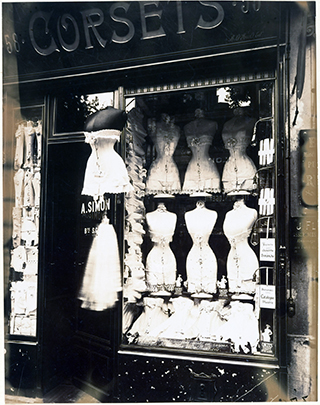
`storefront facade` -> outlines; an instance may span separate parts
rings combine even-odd
[[[317,164],[314,3],[238,1],[146,2],[52,3],[8,3],[3,5],[4,26],[4,276],[6,317],[6,376],[11,392],[35,395],[47,392],[66,378],[104,402],[245,401],[316,400],[317,339]]]

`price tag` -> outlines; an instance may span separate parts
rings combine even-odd
[[[260,295],[259,293],[260,299],[260,308],[275,309],[276,307],[276,301],[275,286],[273,285],[260,285]]]
[[[274,262],[275,260],[275,238],[260,238],[260,261],[269,261]]]

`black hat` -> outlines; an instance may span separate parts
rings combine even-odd
[[[85,123],[84,129],[86,132],[90,132],[104,130],[108,129],[121,131],[125,124],[127,119],[127,115],[124,110],[120,110],[109,106],[104,109],[90,115],[87,119]]]

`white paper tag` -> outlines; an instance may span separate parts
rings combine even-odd
[[[273,285],[260,285],[260,308],[275,309],[276,307],[276,301],[275,286]]]
[[[269,261],[274,262],[275,260],[275,238],[260,238],[260,261]]]

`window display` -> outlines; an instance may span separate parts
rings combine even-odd
[[[126,164],[133,192],[125,196],[125,232],[123,344],[129,346],[178,349],[259,356],[276,354],[275,310],[276,258],[274,220],[275,210],[274,147],[275,143],[273,125],[273,81],[249,83],[221,88],[226,97],[219,102],[216,88],[139,95],[135,96],[135,106],[128,114],[128,124],[126,130]]]
[[[40,201],[42,133],[42,106],[17,110],[15,114],[16,130],[15,135],[14,174],[13,178],[14,190],[14,206],[12,210],[12,221],[13,225],[12,236],[12,244],[10,266],[11,270],[10,279],[10,295],[11,301],[9,334],[14,335],[21,335],[35,337],[37,332],[37,302],[38,280],[38,252]]]

